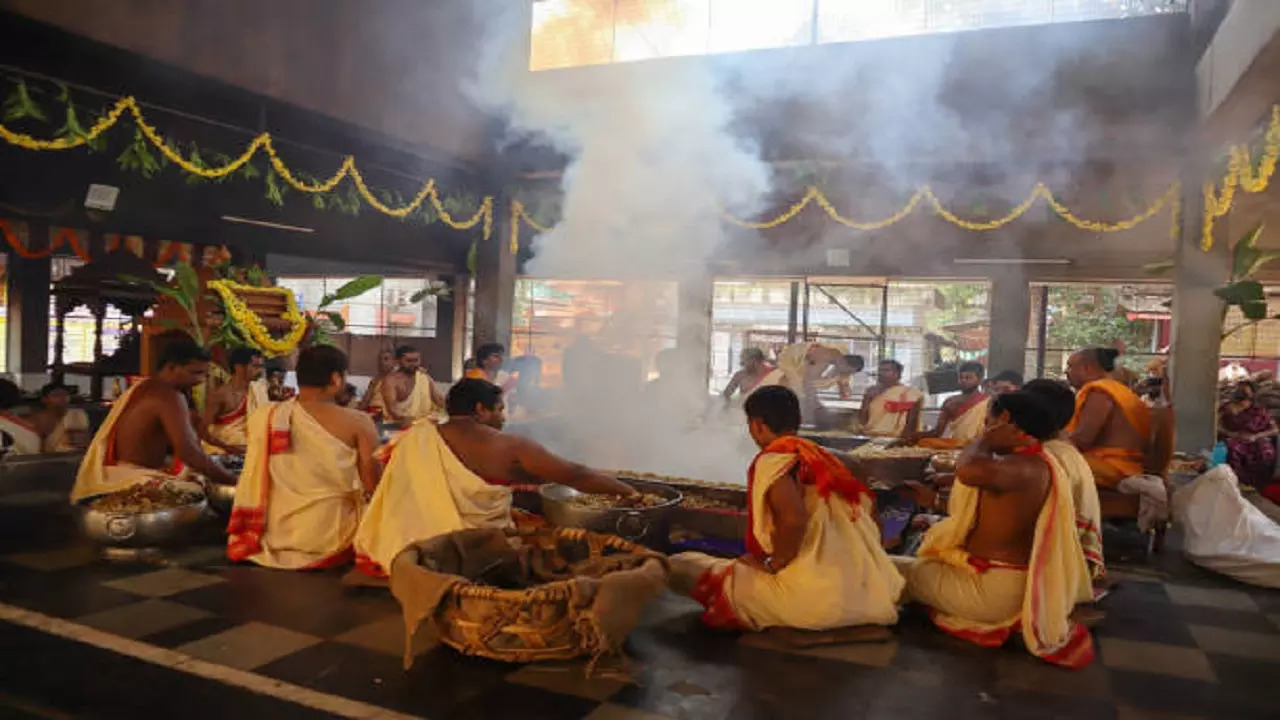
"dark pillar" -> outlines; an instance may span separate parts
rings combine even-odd
[[[1230,278],[1229,218],[1222,218],[1215,226],[1215,245],[1208,253],[1199,248],[1203,205],[1200,174],[1189,169],[1183,180],[1183,213],[1181,233],[1175,252],[1173,314],[1170,372],[1175,413],[1178,450],[1193,451],[1212,446],[1216,441],[1216,392],[1222,329],[1222,303],[1212,291]]]
[[[714,283],[712,279],[706,276],[678,281],[677,335],[677,350],[681,358],[681,367],[688,369],[691,382],[695,380],[702,393],[709,392],[710,353],[712,329],[711,315]]]
[[[1015,268],[1001,268],[990,277],[990,322],[988,360],[988,375],[1012,369],[1021,373],[1025,371],[1025,351],[1028,344],[1028,330],[1031,307],[1029,283],[1025,273]]]
[[[7,267],[7,369],[22,386],[33,384],[37,376],[43,378],[47,374],[49,363],[48,355],[51,258],[27,259],[10,252]],[[48,227],[32,225],[27,247],[35,252],[48,247]]]
[[[506,198],[496,198],[493,236],[488,239],[477,238],[478,247],[475,254],[476,292],[474,307],[474,342],[476,346],[488,342],[497,342],[509,347],[510,343],[516,273],[516,257],[510,246],[510,219]],[[467,348],[467,356],[473,354],[475,348]]]

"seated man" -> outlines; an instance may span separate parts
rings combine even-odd
[[[397,371],[392,372],[383,380],[381,389],[384,417],[387,422],[408,424],[424,418],[437,416],[444,404],[443,399],[432,378],[421,367],[421,357],[418,351],[409,346],[400,346],[396,351]]]
[[[864,396],[859,415],[862,433],[866,435],[897,438],[918,431],[923,405],[923,394],[916,389],[901,383],[903,366],[895,360],[885,359],[878,364],[877,384],[868,390]]]
[[[263,358],[259,352],[250,348],[237,348],[229,353],[229,363],[232,376],[230,381],[219,386],[209,393],[201,419],[207,429],[208,445],[205,449],[210,452],[243,455],[245,451],[247,419],[256,409],[269,403],[266,384],[256,382],[263,371]]]
[[[133,385],[115,403],[91,442],[81,463],[70,499],[74,503],[91,496],[119,491],[153,479],[175,478],[184,466],[214,482],[233,485],[237,480],[202,451],[185,393],[206,380],[210,355],[192,341],[170,342],[160,354],[157,372]]]
[[[745,398],[758,387],[781,384],[784,373],[767,362],[764,352],[758,347],[747,347],[740,352],[740,368],[732,377],[720,395],[727,405],[736,391]]]
[[[285,367],[277,359],[265,364],[264,377],[253,384],[265,387],[269,402],[279,402],[290,399],[296,395],[296,390],[284,384],[287,374]]]
[[[390,350],[385,350],[379,353],[377,375],[371,379],[367,386],[364,394],[359,403],[359,409],[371,412],[381,414],[383,402],[381,388],[386,377],[397,369],[397,365],[394,353]]]
[[[1077,527],[1083,551],[1095,586],[1102,585],[1106,579],[1101,530],[1102,526],[1101,505],[1092,472],[1083,456],[1064,436],[1063,432],[1075,412],[1075,396],[1069,386],[1062,382],[1046,379],[1035,379],[1024,385],[1024,391],[1040,398],[1051,411],[1056,434],[1055,438],[1044,443],[1045,452],[1053,456],[1069,479]]]
[[[1018,391],[1023,385],[1023,377],[1021,373],[1011,370],[1005,370],[992,377],[990,381],[990,390],[992,394],[997,394]]]
[[[920,434],[922,446],[944,449],[963,447],[982,435],[987,415],[988,395],[980,391],[985,369],[979,362],[965,362],[958,367],[959,394],[944,401],[935,429]]]
[[[672,588],[690,595],[704,606],[703,622],[715,628],[760,630],[772,627],[824,630],[867,624],[890,625],[897,621],[897,602],[904,582],[881,546],[876,524],[873,496],[833,454],[795,434],[800,424],[800,404],[795,394],[785,387],[767,387],[755,391],[744,403],[749,432],[761,450],[749,468],[747,555],[737,560],[726,560],[695,553],[682,553],[671,558]]]
[[[484,343],[476,350],[475,367],[468,369],[463,377],[475,379],[485,380],[500,387],[508,397],[515,385],[514,378],[508,373],[501,369],[504,361],[505,353],[505,347],[498,343]]]
[[[55,383],[48,383],[40,389],[40,408],[26,418],[39,434],[42,440],[41,453],[69,452],[84,449],[88,443],[89,420],[86,412],[82,409],[69,407],[70,399],[70,390],[66,386]]]
[[[419,422],[394,440],[383,477],[361,522],[355,542],[357,569],[376,577],[384,575],[392,560],[407,544],[462,529],[513,527],[511,484],[557,482],[585,492],[627,495],[636,493],[631,487],[615,479],[558,457],[528,438],[500,433],[505,420],[501,389],[484,380],[464,379],[451,388],[447,398],[448,422],[439,426],[431,422]]]
[[[295,370],[300,390],[296,398],[259,408],[248,420],[248,454],[240,476],[228,530],[227,555],[231,561],[250,561],[266,567],[285,569],[320,569],[345,563],[352,558],[352,545],[364,505],[364,498],[373,493],[381,470],[373,456],[379,440],[368,414],[339,406],[335,398],[346,391],[347,358],[340,349],[319,345],[300,352]]]
[[[935,624],[949,633],[986,647],[1001,646],[1018,626],[1028,650],[1046,661],[1073,668],[1084,667],[1094,658],[1089,632],[1068,617],[1076,604],[1092,600],[1088,570],[1076,530],[1068,477],[1056,460],[1040,444],[1054,437],[1053,415],[1037,397],[1023,392],[1000,394],[991,400],[986,433],[961,455],[949,504],[950,516],[928,529],[916,558],[894,558],[906,577],[906,598],[929,605]]]
[[[1067,429],[1072,443],[1081,451],[1093,472],[1097,486],[1101,488],[1115,487],[1126,478],[1142,474],[1151,428],[1149,409],[1131,389],[1111,377],[1118,351],[1106,348],[1091,348],[1076,352],[1068,358],[1067,378],[1077,391],[1075,414]]]

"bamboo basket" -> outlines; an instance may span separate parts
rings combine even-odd
[[[596,659],[617,649],[592,618],[590,598],[583,599],[578,579],[551,581],[528,589],[504,589],[469,581],[451,588],[433,618],[440,640],[463,654],[516,663],[571,659],[586,656]],[[608,568],[610,558],[619,558],[615,566],[602,572],[601,576],[614,572],[637,572],[648,563],[661,563],[665,571],[665,558],[650,550],[617,537],[570,528],[519,530],[514,535],[521,543],[542,550],[552,550],[564,558],[568,549],[572,556],[565,559],[600,561]]]

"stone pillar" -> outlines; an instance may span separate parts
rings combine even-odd
[[[476,346],[489,342],[497,342],[510,347],[517,260],[510,247],[510,218],[506,198],[495,198],[495,219],[493,236],[487,240],[479,238],[475,266],[476,280],[474,311],[474,342]],[[465,355],[471,356],[476,348],[467,348]]]
[[[22,387],[31,387],[45,382],[49,367],[48,344],[51,330],[49,318],[50,296],[51,259],[47,257],[38,259],[26,259],[10,252],[7,264],[7,337],[6,342],[7,370]],[[48,241],[47,230],[42,226],[32,226],[28,247],[34,250],[43,249]]]
[[[1215,245],[1208,253],[1200,249],[1202,202],[1199,174],[1188,171],[1183,180],[1183,214],[1181,234],[1175,252],[1173,313],[1170,368],[1178,450],[1193,451],[1212,446],[1216,441],[1216,391],[1222,331],[1222,303],[1212,292],[1228,280],[1230,271],[1230,242],[1233,238],[1226,218],[1219,220],[1215,227]]]
[[[1031,308],[1030,288],[1027,276],[1021,269],[1010,267],[996,270],[990,278],[990,325],[987,370],[989,376],[1009,369],[1022,373],[1026,367],[1025,354],[1028,343],[1028,331]]]
[[[710,352],[712,328],[711,314],[714,286],[712,278],[704,276],[679,281],[678,292],[677,349],[681,357],[681,366],[690,370],[690,382],[696,380],[702,392],[709,392]]]

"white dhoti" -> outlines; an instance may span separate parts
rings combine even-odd
[[[363,505],[356,450],[332,435],[294,400],[261,407],[249,418],[247,458],[237,486],[235,503],[228,528],[227,556],[233,561],[250,561],[266,567],[286,569],[322,569],[349,561]]]
[[[419,370],[415,376],[413,386],[407,398],[395,404],[392,409],[392,414],[396,417],[405,419],[410,422],[428,418],[436,418],[442,414],[443,409],[436,406],[432,391],[435,382],[425,371]]]
[[[421,421],[396,438],[379,485],[361,521],[355,540],[357,569],[374,576],[384,576],[395,556],[409,544],[458,530],[473,528],[512,528],[512,493],[508,488],[488,483],[465,466],[446,444],[434,422]]]
[[[801,483],[809,520],[798,556],[776,574],[761,571],[740,561],[714,558],[698,553],[683,553],[670,558],[674,588],[692,595],[707,608],[702,619],[710,626],[731,629],[758,630],[776,626],[812,630],[825,630],[864,624],[893,625],[897,620],[897,604],[904,582],[883,549],[873,515],[873,502],[864,489],[857,506],[820,483]],[[759,454],[750,471],[751,534],[765,556],[772,554],[773,521],[766,498],[769,489],[778,481],[796,482],[792,474],[798,463],[814,461],[790,452],[767,451]]]
[[[110,412],[90,443],[81,462],[69,501],[76,503],[86,498],[120,491],[153,480],[175,479],[180,474],[176,466],[170,470],[142,467],[126,463],[120,463],[116,461],[115,438],[116,424],[133,397],[137,389],[145,384],[145,380],[132,387],[116,400]]]
[[[0,430],[9,440],[5,449],[12,455],[38,454],[43,450],[43,441],[37,429],[21,417],[6,412],[0,414]]]
[[[268,386],[265,380],[259,380],[251,383],[236,409],[225,415],[215,418],[208,428],[209,435],[227,445],[235,447],[245,447],[247,443],[247,430],[248,418],[259,408],[269,404]],[[224,449],[205,443],[204,450],[210,454],[224,454]]]

